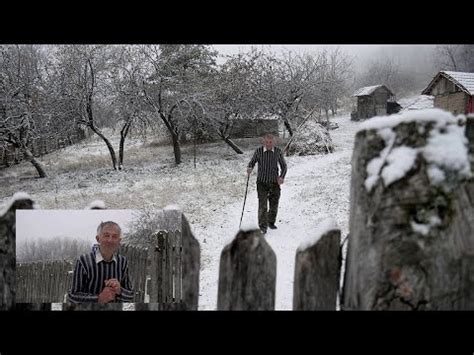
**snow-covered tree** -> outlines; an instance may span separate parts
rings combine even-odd
[[[203,112],[200,102],[204,98],[208,88],[206,84],[215,70],[217,53],[211,50],[207,45],[160,45],[158,46],[143,46],[142,50],[151,75],[143,81],[143,90],[146,101],[154,113],[156,118],[162,121],[168,130],[172,140],[176,164],[181,164],[180,135],[190,126],[189,122],[192,118],[192,112],[196,110]]]

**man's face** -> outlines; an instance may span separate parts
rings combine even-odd
[[[269,137],[266,137],[263,139],[264,145],[265,146],[267,150],[271,150],[273,148],[274,144],[274,142],[273,138]]]
[[[115,253],[118,249],[120,245],[120,240],[121,240],[119,231],[116,225],[106,225],[102,230],[101,234],[96,237],[97,240],[100,245],[101,249],[106,252]]]

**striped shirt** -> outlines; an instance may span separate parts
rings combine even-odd
[[[133,302],[134,295],[132,285],[129,276],[127,259],[122,254],[114,255],[112,260],[108,262],[104,260],[97,245],[94,245],[92,252],[88,254],[81,255],[76,262],[73,275],[72,286],[68,294],[68,301],[72,303],[98,302],[98,296],[105,287],[105,280],[113,278],[117,279],[120,283],[121,287],[121,295],[116,295],[115,302]]]
[[[257,162],[259,164],[258,168],[257,181],[260,182],[272,183],[277,181],[278,176],[284,178],[286,174],[287,170],[287,166],[281,150],[280,148],[274,146],[272,150],[268,150],[263,146],[258,148],[257,148],[249,164],[248,163],[248,168],[253,168]],[[280,167],[280,175],[278,175],[278,163]]]

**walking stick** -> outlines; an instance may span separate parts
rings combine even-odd
[[[240,229],[243,217],[245,206],[247,194],[249,181],[250,175],[249,173],[248,176],[246,185],[246,189],[245,194],[243,208],[240,222],[239,226],[239,230]]]

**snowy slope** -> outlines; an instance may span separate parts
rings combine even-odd
[[[242,208],[246,178],[245,168],[254,151],[259,145],[259,139],[238,141],[245,153],[239,156],[223,143],[218,142],[198,147],[197,167],[193,165],[192,146],[183,147],[183,163],[176,168],[173,163],[172,147],[140,143],[135,140],[130,142],[124,171],[115,172],[111,170],[107,150],[97,139],[93,140],[41,157],[50,177],[37,180],[31,164],[25,162],[0,172],[0,207],[5,206],[16,191],[27,192],[44,209],[82,209],[95,200],[102,200],[108,209],[162,208],[170,204],[180,206],[189,220],[192,229],[201,246],[200,296],[199,309],[208,310],[216,309],[219,258],[223,248],[237,233]],[[336,150],[333,154],[302,157],[294,156],[287,158],[288,172],[282,192],[276,230],[269,230],[266,237],[277,256],[277,283],[276,308],[290,310],[292,305],[294,262],[296,251],[302,240],[310,238],[320,223],[329,217],[333,218],[341,229],[343,239],[348,233],[349,208],[350,164],[354,137],[358,124],[344,116],[333,118],[340,128],[331,131]],[[251,176],[243,224],[247,226],[257,225],[257,212],[256,177],[255,173]]]

